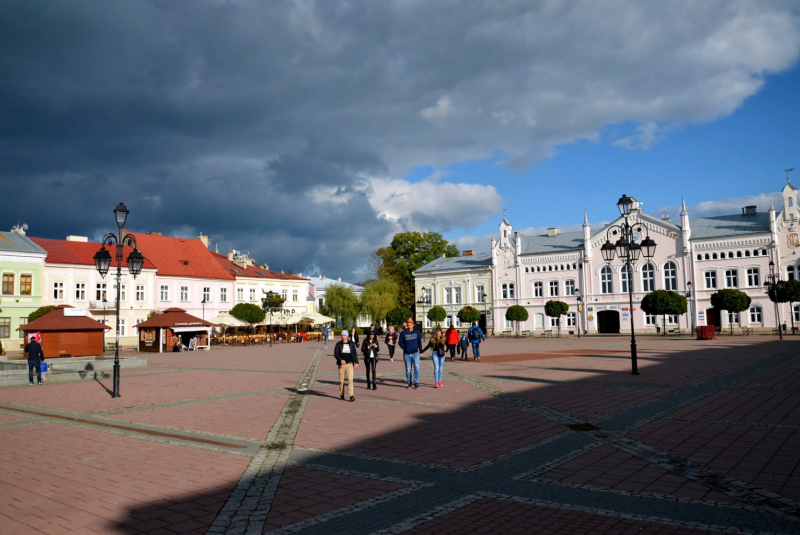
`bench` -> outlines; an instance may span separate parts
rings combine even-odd
[[[553,331],[551,330],[545,330],[541,332],[541,337],[552,337],[553,333]]]
[[[106,343],[105,346],[105,351],[115,351],[116,349],[116,343],[114,342],[110,342],[112,343]]]
[[[666,331],[667,336],[679,336],[682,334],[682,330],[679,328],[671,328]]]
[[[742,335],[746,335],[748,336],[752,334],[753,333],[753,329],[750,327],[741,327]]]

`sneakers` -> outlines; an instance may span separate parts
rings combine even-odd
[[[414,389],[418,389],[419,387],[419,386],[416,382],[414,385]]]
[[[350,396],[349,400],[350,402],[354,402],[355,401],[355,397],[354,396]]]
[[[345,397],[343,393],[340,395],[340,399],[343,400],[345,399]]]
[[[31,381],[30,384],[30,386],[33,386],[34,384],[35,383]],[[410,385],[409,386],[410,388]]]
[[[408,383],[407,388],[411,389],[410,388],[412,387],[412,383]],[[31,384],[33,384],[32,382]]]

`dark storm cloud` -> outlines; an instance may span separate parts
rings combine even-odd
[[[412,167],[506,154],[512,168],[549,155],[556,144],[594,136],[602,125],[628,120],[644,124],[640,138],[620,140],[619,147],[643,149],[660,140],[660,122],[702,121],[729,113],[761,87],[763,74],[787,68],[796,58],[799,45],[796,16],[780,4],[723,2],[613,3],[414,1],[216,1],[62,2],[27,0],[0,3],[0,165],[2,226],[23,218],[36,236],[99,235],[113,224],[111,210],[121,199],[131,207],[131,228],[189,235],[204,231],[223,248],[249,249],[259,261],[304,272],[319,266],[327,275],[347,277],[397,229],[425,227],[440,230],[472,226],[500,208],[501,198],[493,187],[472,185],[470,195],[451,195],[467,186],[432,180],[413,185],[398,178]],[[445,194],[454,199],[445,211],[436,200]]]

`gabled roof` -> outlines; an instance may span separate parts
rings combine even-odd
[[[214,326],[214,324],[189,314],[184,310],[176,307],[165,309],[162,313],[136,325],[136,328],[169,327],[185,327],[189,326],[206,327]]]
[[[32,253],[33,254],[45,254],[47,252],[29,238],[14,232],[0,232],[0,252]]]
[[[73,241],[38,238],[35,237],[30,239],[39,246],[46,252],[47,256],[45,260],[45,264],[67,264],[95,266],[94,257],[102,245],[97,242],[77,242]],[[144,251],[145,259],[143,263],[143,269],[156,269],[156,267]],[[132,247],[125,246],[123,252],[123,262],[132,251]],[[115,253],[112,247],[109,251],[113,257]]]
[[[485,253],[477,255],[453,257],[439,257],[416,270],[414,274],[420,274],[452,271],[475,270],[486,270],[490,268],[491,264],[491,254]]]
[[[560,233],[555,236],[542,235],[534,236],[520,236],[521,242],[521,255],[540,254],[549,254],[583,250],[583,232],[581,231]]]
[[[198,239],[158,236],[140,233],[129,233],[134,236],[141,251],[158,269],[158,276],[168,276],[196,278],[233,280],[234,276],[220,265],[213,253]]]
[[[225,270],[235,277],[263,278],[266,279],[277,279],[291,281],[307,281],[310,279],[266,269],[256,265],[242,267],[229,260],[226,255],[216,253],[212,253],[214,257]]]
[[[18,328],[18,330],[25,332],[54,332],[77,331],[103,331],[111,328],[87,316],[64,316],[64,308],[74,308],[68,305],[61,305],[56,307],[53,311],[32,321]]]
[[[704,218],[694,218],[690,220],[691,234],[691,240],[714,238],[749,234],[770,233],[769,218],[768,212],[760,212],[752,215],[744,215],[742,214],[719,216]]]

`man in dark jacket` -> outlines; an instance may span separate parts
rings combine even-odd
[[[415,389],[418,388],[420,368],[420,352],[423,347],[421,332],[414,330],[414,320],[409,318],[405,325],[405,330],[400,333],[398,337],[398,346],[402,349],[408,383],[407,388],[411,388],[412,384],[412,366],[413,368],[413,385]]]
[[[355,401],[354,392],[354,369],[358,369],[357,346],[349,338],[347,330],[343,330],[341,334],[341,340],[337,342],[334,350],[334,354],[339,372],[340,399],[345,400],[344,387],[345,377],[347,377],[349,398],[350,402]]]
[[[35,336],[32,336],[25,348],[25,352],[27,356],[30,386],[34,384],[33,379],[33,371],[35,367],[37,376],[38,384],[42,385],[41,368],[41,360],[43,357],[43,351],[41,345],[36,340]]]

